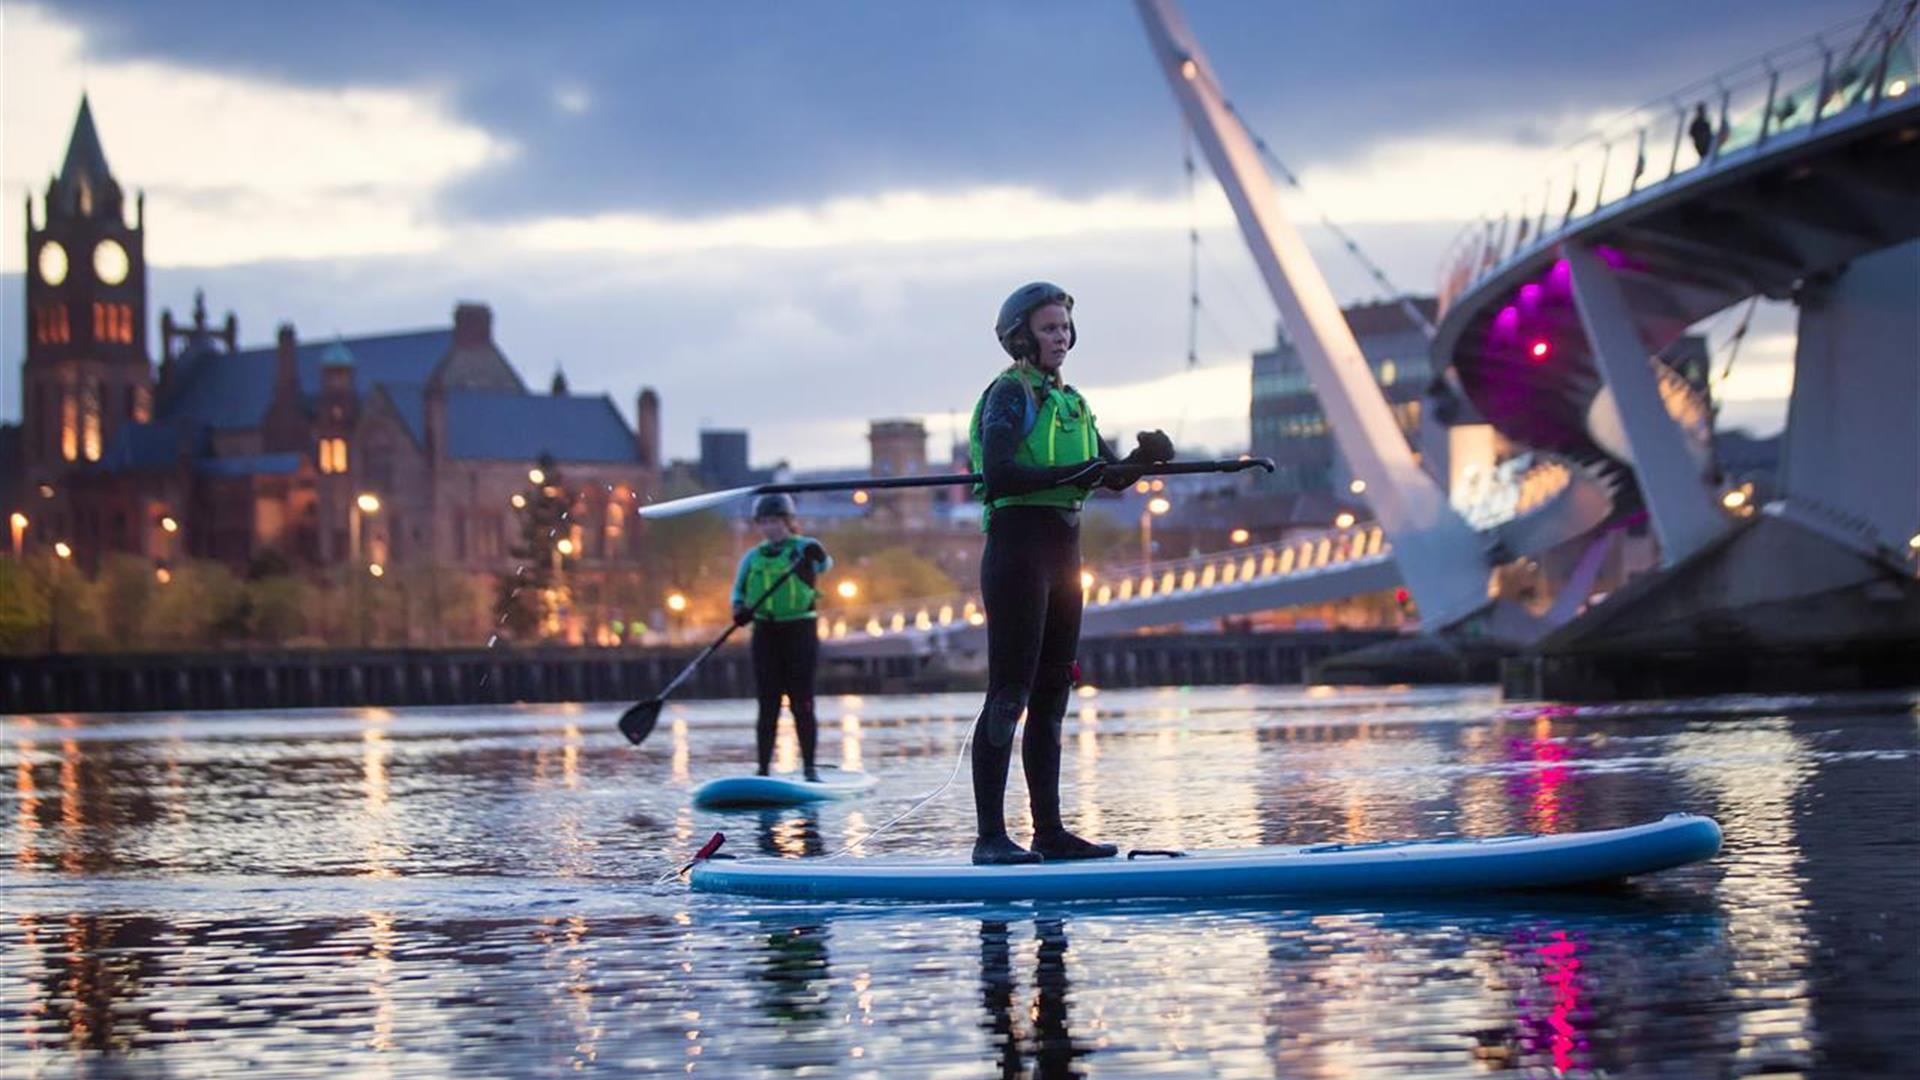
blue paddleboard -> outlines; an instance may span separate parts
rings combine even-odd
[[[818,770],[822,778],[819,782],[805,781],[799,773],[768,776],[748,775],[720,778],[703,784],[693,793],[695,807],[716,809],[774,808],[850,798],[862,794],[877,785],[877,778],[863,772],[822,767]]]
[[[772,898],[827,900],[978,901],[1250,898],[1328,895],[1431,895],[1586,885],[1650,873],[1708,859],[1720,850],[1721,830],[1711,818],[1674,813],[1660,820],[1625,828],[1562,834],[1196,850],[1177,856],[1141,853],[1134,857],[997,867],[971,865],[967,857],[886,856],[837,860],[714,857],[697,863],[690,876],[694,890]]]

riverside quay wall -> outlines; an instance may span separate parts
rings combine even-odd
[[[695,647],[638,649],[504,648],[455,650],[274,650],[156,654],[0,657],[0,714],[492,704],[558,701],[635,701],[651,696],[699,653]],[[1086,639],[1080,653],[1083,683],[1112,688],[1164,685],[1292,684],[1305,681],[1310,666],[1334,655],[1389,638],[1391,633],[1368,631],[1141,635]],[[903,693],[951,691],[984,688],[984,663],[959,654],[863,655],[835,651],[823,654],[818,680],[820,693]],[[742,645],[717,651],[674,695],[683,698],[751,697],[753,681],[749,651]]]

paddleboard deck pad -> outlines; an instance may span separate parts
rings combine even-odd
[[[973,866],[967,857],[885,856],[839,860],[710,857],[693,865],[690,882],[694,890],[778,899],[922,901],[926,902],[1250,898],[1310,896],[1417,896],[1580,886],[1656,872],[1711,858],[1721,847],[1721,829],[1711,818],[1675,813],[1660,820],[1624,828],[1560,834],[1198,850],[1178,854],[1138,852],[1106,859],[1007,866]]]
[[[793,806],[849,798],[862,794],[878,784],[877,778],[864,772],[823,767],[818,770],[822,779],[817,782],[806,781],[798,773],[768,776],[749,775],[719,778],[703,784],[694,791],[693,802],[696,807],[711,809],[742,809]]]

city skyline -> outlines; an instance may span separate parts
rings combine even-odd
[[[109,6],[7,6],[5,311],[19,311],[23,190],[56,166],[80,88],[88,88],[116,174],[151,197],[151,308],[186,312],[198,287],[215,310],[236,310],[244,344],[262,344],[287,319],[308,339],[430,325],[457,299],[486,299],[500,314],[500,341],[538,381],[562,365],[575,389],[625,400],[642,380],[661,387],[666,454],[689,458],[700,426],[752,429],[756,460],[816,467],[859,461],[869,418],[924,417],[936,445],[958,426],[999,360],[985,325],[1004,290],[1028,276],[1060,277],[1082,298],[1085,339],[1068,367],[1115,433],[1151,422],[1195,442],[1244,441],[1250,353],[1273,344],[1273,319],[1224,204],[1204,169],[1194,205],[1185,196],[1178,118],[1155,78],[1131,12],[970,10],[925,66],[890,52],[808,53],[814,39],[836,35],[853,45],[919,29],[908,14],[863,12],[800,27],[764,11],[710,56],[665,57],[662,42],[711,39],[728,27],[687,14],[592,18],[527,28],[528,49],[497,72],[476,61],[478,40],[429,16],[374,16],[353,31],[181,14],[174,25]],[[1563,69],[1530,52],[1498,71],[1466,73],[1464,62],[1403,71],[1406,45],[1383,41],[1345,57],[1337,79],[1311,46],[1317,35],[1352,37],[1343,16],[1308,10],[1285,22],[1227,6],[1194,13],[1245,108],[1323,206],[1409,291],[1429,292],[1440,251],[1470,213],[1533,177],[1555,148],[1611,113],[1865,8],[1834,5],[1742,7],[1740,16],[1632,5],[1607,17],[1571,12],[1597,40],[1641,38],[1630,63],[1592,47]],[[1792,358],[1788,322],[1762,318],[1726,391],[1728,424],[1777,429]],[[1045,58],[1052,38],[1074,54],[1036,77],[1059,125],[1015,108],[1006,87],[955,97],[956,80]],[[1202,231],[1200,367],[1186,370],[1187,227]],[[772,385],[798,370],[829,411],[794,416],[783,394],[741,395],[738,385]],[[1521,34],[1536,17],[1487,7],[1434,32]],[[1376,295],[1353,263],[1325,242],[1315,252],[1343,301]],[[1420,77],[1444,81],[1458,109],[1440,120],[1397,104],[1420,99]],[[712,114],[704,143],[686,109],[649,96],[674,78]],[[19,333],[8,333],[0,417],[19,417]],[[607,43],[577,52],[602,22],[609,42],[640,42],[656,65],[635,75]],[[1057,136],[1058,154],[1009,155],[1007,142]],[[899,112],[928,109],[941,138],[915,136]],[[876,103],[863,79],[890,79],[901,100]],[[1409,7],[1383,16],[1425,30],[1429,20]],[[1313,208],[1288,203],[1313,240]],[[775,102],[766,84],[784,77],[792,92]],[[896,379],[887,366],[912,363],[913,379]],[[1330,88],[1302,110],[1298,93]],[[792,128],[802,113],[826,128]]]

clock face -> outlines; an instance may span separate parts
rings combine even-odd
[[[68,269],[68,257],[62,245],[54,241],[48,241],[42,245],[39,253],[38,264],[39,273],[44,283],[51,286],[57,286],[65,280]]]
[[[123,247],[116,240],[108,239],[102,241],[95,247],[93,255],[93,265],[95,273],[101,282],[108,285],[117,285],[124,281],[129,269],[129,259]]]

